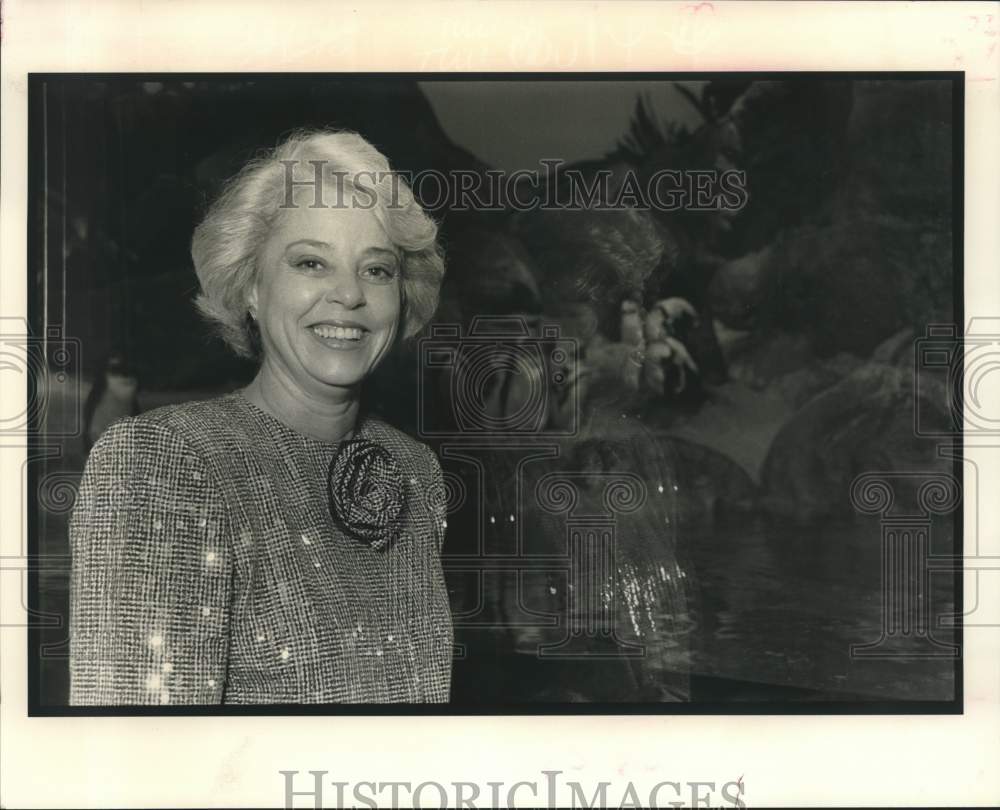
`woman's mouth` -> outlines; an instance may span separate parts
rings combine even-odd
[[[347,346],[360,344],[368,331],[360,327],[348,326],[337,326],[326,324],[317,324],[308,328],[313,334],[327,345],[338,346]]]

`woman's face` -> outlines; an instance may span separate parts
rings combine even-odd
[[[294,207],[283,212],[260,252],[257,277],[249,298],[260,327],[266,367],[279,374],[285,384],[311,395],[326,397],[358,385],[384,357],[395,339],[401,308],[401,268],[397,252],[372,211],[350,205],[330,208]]]

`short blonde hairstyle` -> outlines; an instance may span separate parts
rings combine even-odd
[[[229,181],[194,232],[191,251],[201,290],[195,302],[200,312],[209,320],[226,343],[241,357],[257,358],[260,350],[254,324],[248,317],[248,293],[256,277],[259,252],[287,201],[289,167],[297,179],[316,176],[313,161],[321,161],[326,178],[333,172],[347,184],[358,188],[357,175],[369,178],[363,185],[375,214],[400,253],[402,284],[401,332],[404,339],[417,335],[435,313],[445,266],[437,237],[437,227],[400,176],[392,172],[385,156],[358,134],[349,131],[304,130],[295,132],[268,153],[251,161]]]

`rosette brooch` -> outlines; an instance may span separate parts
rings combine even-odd
[[[355,439],[343,443],[330,463],[328,474],[329,507],[332,517],[349,535],[377,551],[384,551],[396,540],[401,530],[401,520],[405,499],[405,495],[400,468],[395,458],[381,445],[365,439]]]

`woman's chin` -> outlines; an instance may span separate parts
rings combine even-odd
[[[357,350],[351,351],[329,350],[311,351],[300,358],[301,368],[313,378],[329,386],[353,387],[359,384],[369,372],[371,364],[367,351]]]
[[[328,389],[339,390],[358,389],[365,378],[365,374],[351,370],[342,368],[334,370],[325,370],[313,376]]]

